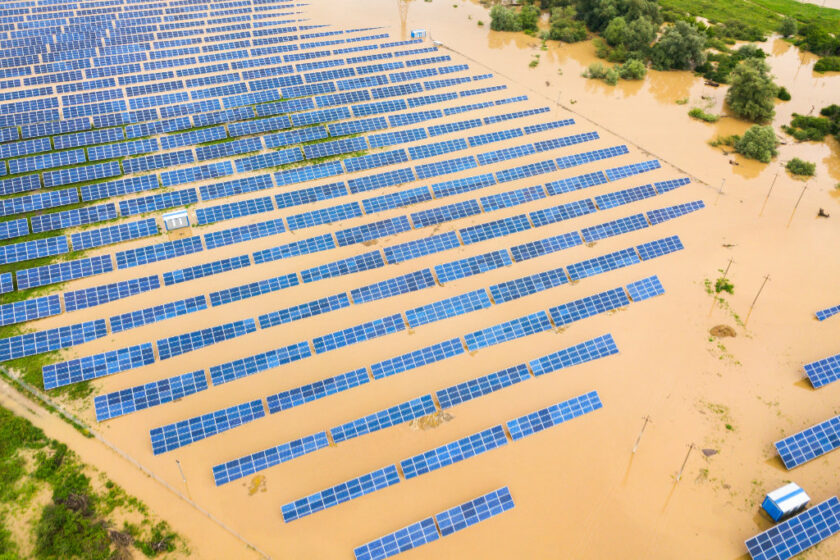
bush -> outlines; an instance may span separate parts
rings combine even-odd
[[[618,70],[614,67],[610,67],[606,72],[604,78],[605,82],[610,85],[616,85],[619,79],[620,75]]]
[[[783,130],[799,141],[820,141],[831,132],[831,123],[830,119],[823,117],[815,117],[805,116],[794,113],[790,126],[782,126]]]
[[[818,60],[814,67],[814,71],[818,72],[835,71],[840,71],[840,56],[826,56]]]
[[[490,10],[491,24],[491,29],[495,31],[521,31],[521,25],[520,20],[516,12],[512,9],[506,8],[500,5],[496,5]]]
[[[816,164],[812,162],[808,162],[798,158],[793,158],[792,160],[788,161],[785,167],[791,173],[795,175],[806,176],[812,176],[815,174]]]
[[[588,68],[583,72],[583,77],[594,79],[602,79],[606,76],[607,68],[603,64],[599,62],[591,63]]]
[[[629,60],[619,67],[620,78],[628,80],[642,80],[646,74],[647,69],[645,65],[642,61],[635,59]]]
[[[724,277],[720,277],[716,280],[715,287],[715,292],[718,293],[724,291],[730,294],[734,294],[734,284],[728,279]]]
[[[675,24],[667,27],[659,39],[652,47],[651,56],[655,68],[664,70],[671,69],[691,69],[705,63],[705,37],[693,26],[683,21],[679,21]]]
[[[107,531],[103,525],[60,504],[52,504],[45,507],[35,529],[36,536],[35,549],[36,558],[46,560],[74,558],[83,558],[87,560],[106,560],[110,558],[110,540]]]
[[[583,22],[575,20],[576,14],[576,9],[572,6],[552,9],[550,19],[549,39],[558,40],[570,43],[581,41],[587,39],[587,33]]]
[[[798,22],[794,18],[790,17],[785,17],[780,24],[778,30],[780,34],[784,37],[789,37],[797,34],[798,30]]]
[[[755,125],[748,129],[742,137],[738,138],[734,143],[735,150],[746,157],[767,163],[778,153],[776,148],[778,144],[774,130],[769,126]]]
[[[791,95],[789,91],[785,88],[784,86],[780,87],[777,96],[778,98],[783,101],[787,101],[791,100]]]
[[[519,13],[519,18],[520,28],[525,31],[536,31],[540,15],[540,10],[530,4],[522,7]]]
[[[770,120],[775,113],[774,102],[778,92],[778,87],[773,83],[772,78],[768,73],[769,67],[762,59],[748,58],[737,65],[730,75],[731,86],[726,95],[726,101],[734,113],[738,116],[754,122],[762,122]]]
[[[688,113],[690,117],[707,122],[712,123],[717,122],[720,118],[718,115],[706,113],[700,108],[693,108]]]

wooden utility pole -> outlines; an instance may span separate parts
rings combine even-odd
[[[677,478],[676,482],[679,482],[681,478],[685,468],[688,460],[691,453],[695,447],[696,446],[692,443],[691,443],[688,450],[687,454],[680,470],[677,476]]]
[[[807,182],[803,187],[803,189],[794,207],[789,220],[786,227],[788,227],[789,228],[792,222],[795,213],[807,189]]]
[[[744,321],[745,328],[748,321],[753,310],[755,304],[760,294],[771,277],[767,274],[764,278],[763,282],[758,291],[750,307],[747,315]]]
[[[638,448],[643,434],[647,425],[651,420],[647,414],[644,418],[644,423],[637,437],[636,441],[632,450],[632,452],[634,455]]]
[[[177,466],[186,490],[187,492],[188,497],[192,500],[189,489],[187,481],[179,460],[175,459],[176,464]]]
[[[775,175],[771,184],[760,212],[758,217],[762,216],[765,209],[770,196],[774,187],[776,181],[778,177],[779,172],[777,171],[776,175]]]
[[[710,317],[714,309],[715,304],[717,301],[717,295],[716,284],[713,288],[714,292],[713,293],[713,300],[710,308],[709,315]],[[723,276],[720,278],[726,278],[729,270],[731,266],[734,262],[734,258],[730,258],[726,268],[723,272]]]
[[[723,192],[726,180],[725,177],[722,181],[716,197],[714,205],[717,205],[717,203],[720,197]]]

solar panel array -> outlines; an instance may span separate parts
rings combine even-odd
[[[827,500],[745,541],[746,546],[752,560],[787,560],[808,549],[840,531],[840,500],[836,497],[832,497]]]
[[[689,181],[681,177],[635,186],[626,183],[637,175],[656,172],[660,162],[635,160],[627,146],[605,144],[597,132],[583,129],[560,134],[574,119],[550,119],[547,107],[526,107],[527,96],[509,96],[490,74],[477,75],[424,40],[393,41],[378,30],[322,30],[304,23],[299,6],[261,0],[241,5],[179,6],[135,16],[141,5],[114,5],[82,16],[77,5],[30,6],[9,21],[4,75],[16,79],[0,109],[0,156],[10,177],[0,180],[0,294],[19,290],[12,302],[0,305],[0,327],[39,321],[67,325],[0,339],[0,361],[81,345],[73,357],[48,357],[42,372],[48,390],[158,363],[179,369],[179,356],[217,344],[230,358],[205,369],[140,382],[116,378],[113,391],[93,397],[98,422],[144,411],[153,454],[164,453],[248,424],[263,426],[267,416],[391,377],[533,335],[665,293],[656,275],[579,300],[551,299],[541,311],[492,323],[482,310],[683,249],[679,238],[670,233],[619,251],[585,257],[578,246],[649,228],[703,208],[701,200],[635,212],[572,231],[557,229],[579,217],[664,196]],[[618,353],[613,337],[606,335],[399,403],[389,403],[344,423],[214,466],[214,480],[218,486],[292,459],[479,398],[540,375]],[[329,351],[341,356],[364,355],[367,349],[440,321],[472,325],[456,336],[313,380],[218,410],[209,407],[165,425],[155,419],[159,405],[185,411],[176,401],[223,389],[222,385]],[[509,443],[502,423],[485,430],[283,506],[286,522]],[[444,535],[508,508],[509,492],[501,489],[404,530],[392,543]],[[536,412],[539,422],[521,418],[506,423],[514,439],[599,408],[597,394],[591,393]],[[304,320],[316,328],[307,340],[261,343],[243,355],[261,329],[276,329],[268,341],[296,332],[290,323]],[[194,227],[181,236],[159,230],[157,215],[184,207]],[[566,265],[537,266],[524,277],[517,264],[566,250],[579,251]],[[347,322],[352,307],[376,301],[380,318]],[[64,296],[24,291],[101,275],[105,279],[61,288]],[[493,272],[493,283],[467,292],[459,289],[462,279]],[[401,294],[442,291],[412,306],[396,304]],[[293,290],[315,281],[324,291],[308,302]],[[89,308],[99,319],[78,324],[62,315]],[[40,14],[60,11],[68,12],[42,24]],[[577,191],[599,187],[591,198],[577,198]],[[305,256],[305,263],[263,264]],[[572,193],[561,205],[543,200]],[[543,236],[524,233],[546,227]],[[359,351],[337,351],[361,343]]]
[[[793,468],[835,449],[840,446],[840,415],[778,441],[774,444],[787,469]]]
[[[808,377],[814,388],[818,388],[840,379],[840,353],[811,363],[805,364],[804,369]]]
[[[816,316],[818,320],[822,321],[835,315],[840,314],[840,305],[835,305],[837,306],[830,307],[816,312]]]

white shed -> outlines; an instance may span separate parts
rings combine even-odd
[[[186,210],[179,210],[171,212],[162,215],[163,222],[166,230],[168,231],[188,227],[190,226],[188,214]]]

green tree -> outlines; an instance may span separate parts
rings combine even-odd
[[[798,22],[793,18],[788,16],[783,19],[778,29],[779,33],[785,37],[789,37],[797,34],[798,30]]]
[[[767,163],[777,154],[777,148],[778,142],[774,130],[769,126],[754,125],[735,141],[734,146],[735,150],[746,157]]]
[[[651,21],[658,24],[663,22],[658,3],[654,0],[578,0],[576,5],[579,16],[592,31],[603,31],[614,18],[622,16],[627,24],[641,17],[646,17]]]
[[[555,8],[551,11],[549,38],[553,40],[558,40],[570,43],[581,41],[587,39],[587,33],[584,24],[580,21],[576,21],[576,9],[572,6]]]
[[[756,122],[764,122],[770,120],[775,114],[774,101],[778,93],[778,86],[772,82],[772,77],[769,73],[769,66],[761,59],[749,58],[739,63],[732,71],[730,75],[731,86],[726,96],[726,101],[730,108],[738,116]]]
[[[603,37],[610,46],[617,46],[624,43],[625,38],[628,33],[628,25],[623,17],[619,16],[612,19],[602,33]]]
[[[520,20],[516,12],[512,9],[506,8],[500,5],[496,5],[490,10],[491,24],[491,29],[495,31],[517,31],[521,30]]]
[[[794,175],[808,176],[812,176],[815,174],[816,164],[812,162],[805,161],[796,157],[787,162],[786,169]]]
[[[632,58],[619,67],[619,72],[622,79],[631,80],[638,80],[643,79],[646,73],[646,65],[640,60]]]
[[[524,5],[519,12],[519,20],[520,28],[525,31],[536,31],[538,22],[540,17],[540,10],[531,5]]]
[[[677,21],[675,24],[667,27],[658,41],[654,45],[652,51],[652,59],[655,69],[691,69],[705,62],[705,37],[693,26],[683,21]]]

